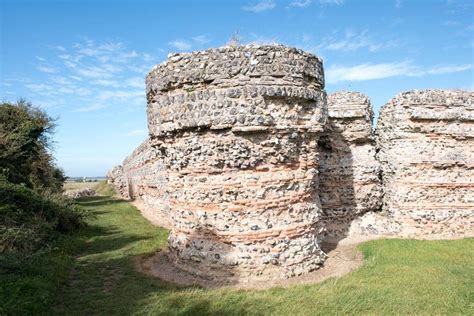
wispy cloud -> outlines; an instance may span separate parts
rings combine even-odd
[[[292,0],[289,5],[289,7],[293,7],[302,8],[308,7],[309,5],[313,3],[313,0]],[[342,5],[344,2],[344,0],[318,0],[319,4],[323,6],[328,5]]]
[[[24,88],[34,94],[37,99],[43,100],[49,105],[68,107],[74,112],[88,112],[95,111],[109,107],[117,107],[126,106],[127,110],[146,105],[144,75],[157,61],[148,54],[128,49],[124,43],[118,41],[96,42],[89,39],[84,39],[70,46],[63,45],[52,47],[53,57],[43,58],[37,58],[39,64],[35,67],[39,71],[46,74],[46,78],[39,81],[28,79],[21,83]]]
[[[200,45],[206,44],[210,42],[210,40],[207,35],[199,35],[194,37],[193,36],[193,41],[197,43],[198,44],[202,44]]]
[[[188,50],[191,48],[191,44],[188,42],[184,40],[173,40],[168,43],[170,46],[176,49],[184,51]]]
[[[442,21],[442,25],[450,27],[453,27],[461,25],[461,22],[460,21],[452,20],[447,20],[443,22]]]
[[[414,65],[407,61],[402,62],[388,63],[382,63],[376,64],[368,63],[352,66],[348,66],[334,65],[329,67],[326,72],[326,78],[327,82],[333,84],[344,81],[361,81],[381,79],[400,76],[405,76],[416,77],[430,75],[436,75],[460,72],[472,69],[472,64],[441,66],[435,66],[428,68],[424,68]]]
[[[397,42],[393,40],[383,41],[377,41],[372,38],[369,34],[369,30],[364,30],[359,32],[352,30],[346,30],[343,36],[334,35],[323,38],[322,42],[316,46],[316,50],[341,51],[345,52],[350,51],[354,51],[360,49],[366,49],[371,52],[374,52],[382,49],[389,48],[397,46]]]
[[[49,73],[55,73],[58,71],[54,68],[49,66],[43,65],[38,65],[37,68],[40,72]]]
[[[473,68],[472,64],[463,64],[465,65],[445,66],[437,66],[427,70],[416,73],[416,72],[412,74],[415,75],[420,76],[425,75],[434,75],[452,73],[460,72],[470,70]]]
[[[252,12],[257,13],[270,10],[274,8],[275,8],[276,4],[274,0],[259,0],[261,1],[251,4],[247,5],[242,8],[243,10]]]
[[[473,8],[474,7],[474,3],[472,1],[466,0],[447,0],[446,3],[447,8],[446,12],[447,14],[456,15],[460,13],[465,13],[469,14]]]
[[[320,4],[325,5],[342,5],[344,2],[344,0],[319,0]]]
[[[175,49],[179,50],[180,51],[188,51],[195,48],[201,48],[206,44],[210,43],[211,39],[206,35],[205,34],[201,34],[193,37],[189,39],[178,39],[168,42],[168,45]]]
[[[301,8],[308,7],[312,2],[312,0],[294,0],[288,5],[291,7],[297,7]]]
[[[279,43],[279,39],[278,41],[277,37],[269,37],[254,33],[250,33],[249,36],[249,38],[244,42],[249,44],[264,45],[270,45]]]

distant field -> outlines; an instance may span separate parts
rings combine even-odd
[[[67,190],[79,189],[84,188],[88,188],[95,189],[104,181],[99,181],[95,182],[66,182],[64,185],[64,189]]]

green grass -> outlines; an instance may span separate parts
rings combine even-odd
[[[49,270],[59,269],[60,273],[54,284],[59,284],[58,290],[52,293],[56,300],[47,300],[36,313],[52,309],[55,314],[79,315],[102,314],[110,315],[149,314],[189,314],[230,314],[234,315],[251,314],[299,315],[336,314],[474,314],[474,239],[448,241],[380,240],[367,242],[359,246],[364,255],[364,265],[356,271],[338,279],[331,279],[319,284],[295,286],[262,290],[239,290],[225,289],[209,290],[198,288],[178,288],[137,272],[133,269],[133,258],[137,256],[152,253],[166,246],[167,231],[150,225],[133,206],[126,202],[112,197],[112,191],[104,184],[97,189],[106,196],[85,199],[79,203],[92,211],[93,216],[89,220],[89,227],[69,241],[67,252],[75,259],[51,263]],[[64,276],[65,266],[69,268],[69,276]]]

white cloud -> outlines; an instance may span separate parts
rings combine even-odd
[[[289,6],[302,8],[305,7],[309,6],[312,2],[312,0],[295,0],[291,2],[290,2]]]
[[[189,39],[178,39],[168,42],[168,46],[169,45],[175,49],[182,51],[188,51],[192,49],[197,46],[198,47],[202,46],[210,42],[211,41],[209,37],[205,34],[201,34],[193,37]]]
[[[114,80],[102,79],[98,79],[96,80],[91,81],[92,84],[97,85],[108,87],[111,87],[116,88],[120,87],[120,83]]]
[[[344,81],[361,81],[381,79],[400,76],[407,76],[414,77],[430,75],[435,75],[460,72],[472,69],[472,65],[470,64],[450,66],[436,66],[426,69],[414,65],[406,61],[405,62],[391,63],[383,63],[375,64],[367,63],[354,66],[348,66],[334,65],[329,67],[326,72],[326,78],[327,82],[333,84]]]
[[[42,57],[38,58],[37,70],[47,74],[40,80],[26,80],[20,83],[37,98],[41,98],[44,104],[48,104],[57,107],[69,107],[72,112],[91,112],[110,107],[125,107],[128,112],[135,107],[145,107],[146,103],[144,77],[151,67],[158,60],[149,54],[127,49],[126,45],[121,42],[95,42],[89,39],[85,39],[70,46],[55,46],[51,47],[55,57],[46,59]],[[204,41],[207,37],[197,37],[195,41]]]
[[[95,94],[95,99],[101,101],[100,103],[108,104],[117,102],[135,105],[140,105],[141,103],[144,107],[146,104],[144,89],[138,89],[130,90],[126,89],[114,90],[108,90],[100,91]]]
[[[263,45],[271,45],[279,43],[279,40],[275,37],[268,37],[264,36],[254,33],[250,33],[249,35],[251,39],[250,39],[247,41],[244,42],[250,44]]]
[[[93,105],[82,107],[81,107],[77,109],[73,110],[73,112],[89,112],[98,110],[106,108],[108,106],[105,104],[93,104]]]
[[[39,65],[38,67],[37,65],[37,70],[38,70],[45,73],[55,73],[58,71],[54,68],[49,66],[43,65]]]
[[[344,2],[344,0],[319,0],[320,4],[325,5],[342,5]]]
[[[345,52],[349,51],[353,51],[364,48],[371,52],[374,52],[382,49],[394,47],[398,44],[394,41],[381,41],[377,42],[370,37],[368,30],[361,31],[359,32],[351,30],[347,30],[342,38],[334,36],[327,37],[323,38],[322,42],[318,46],[317,44],[316,50],[320,50],[341,51]]]
[[[210,39],[205,35],[200,35],[193,37],[193,41],[197,43],[198,44],[202,45],[206,44],[210,42]]]
[[[78,76],[71,75],[70,77],[69,75],[70,78],[78,81],[82,81],[84,79]]]
[[[271,0],[262,0],[258,2],[251,5],[244,6],[242,9],[246,11],[250,11],[256,13],[257,13],[273,9],[276,5],[275,1]]]
[[[443,27],[444,26],[453,27],[461,25],[461,22],[459,21],[452,20],[449,20],[442,22]]]
[[[180,50],[185,51],[190,49],[191,48],[191,44],[188,42],[184,40],[175,40],[168,43],[168,44],[174,48]]]
[[[61,76],[56,76],[51,78],[51,81],[54,83],[62,85],[72,85],[74,84],[73,81],[69,80],[68,78]]]
[[[126,80],[126,85],[130,87],[141,89],[145,89],[145,82],[144,78],[140,77],[134,77]]]
[[[24,85],[26,86],[25,87],[37,93],[43,92],[47,92],[55,90],[53,86],[42,83],[28,83]]]
[[[337,83],[341,81],[361,81],[386,78],[406,74],[409,70],[410,66],[405,62],[399,63],[364,64],[353,66],[340,66],[338,65],[330,66],[326,72],[326,79],[328,83]]]
[[[434,67],[425,71],[426,72],[421,75],[427,74],[432,75],[443,74],[459,72],[470,70],[473,68],[471,64],[463,64],[465,65],[451,66],[440,66]]]

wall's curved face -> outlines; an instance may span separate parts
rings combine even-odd
[[[375,147],[372,132],[372,111],[368,98],[357,92],[337,92],[326,100],[322,64],[318,58],[302,51],[281,46],[240,46],[174,55],[151,71],[146,80],[147,86],[149,138],[120,165],[109,172],[109,180],[123,197],[137,200],[157,218],[167,218],[159,222],[171,227],[168,256],[175,265],[195,275],[222,280],[238,280],[284,278],[302,274],[318,268],[325,256],[320,247],[321,238],[339,239],[372,235],[390,235],[434,238],[448,236],[474,236],[474,92],[436,90],[414,91],[401,94],[384,106],[379,117]]]
[[[169,239],[169,250],[172,261],[183,269],[203,276],[244,278],[248,277],[281,278],[300,274],[317,268],[325,256],[319,248],[318,236],[322,227],[320,221],[320,205],[316,189],[318,162],[317,140],[325,119],[326,105],[321,61],[315,57],[298,50],[277,46],[247,47],[231,47],[190,54],[174,55],[153,70],[147,78],[148,114],[151,143],[161,154],[168,171],[170,218],[172,229]]]
[[[377,128],[377,146],[379,150],[378,157],[382,165],[384,186],[384,208],[388,213],[390,220],[399,224],[399,234],[418,236],[428,235],[439,236],[460,235],[474,231],[474,92],[455,90],[425,90],[408,92],[398,95],[382,108]]]

